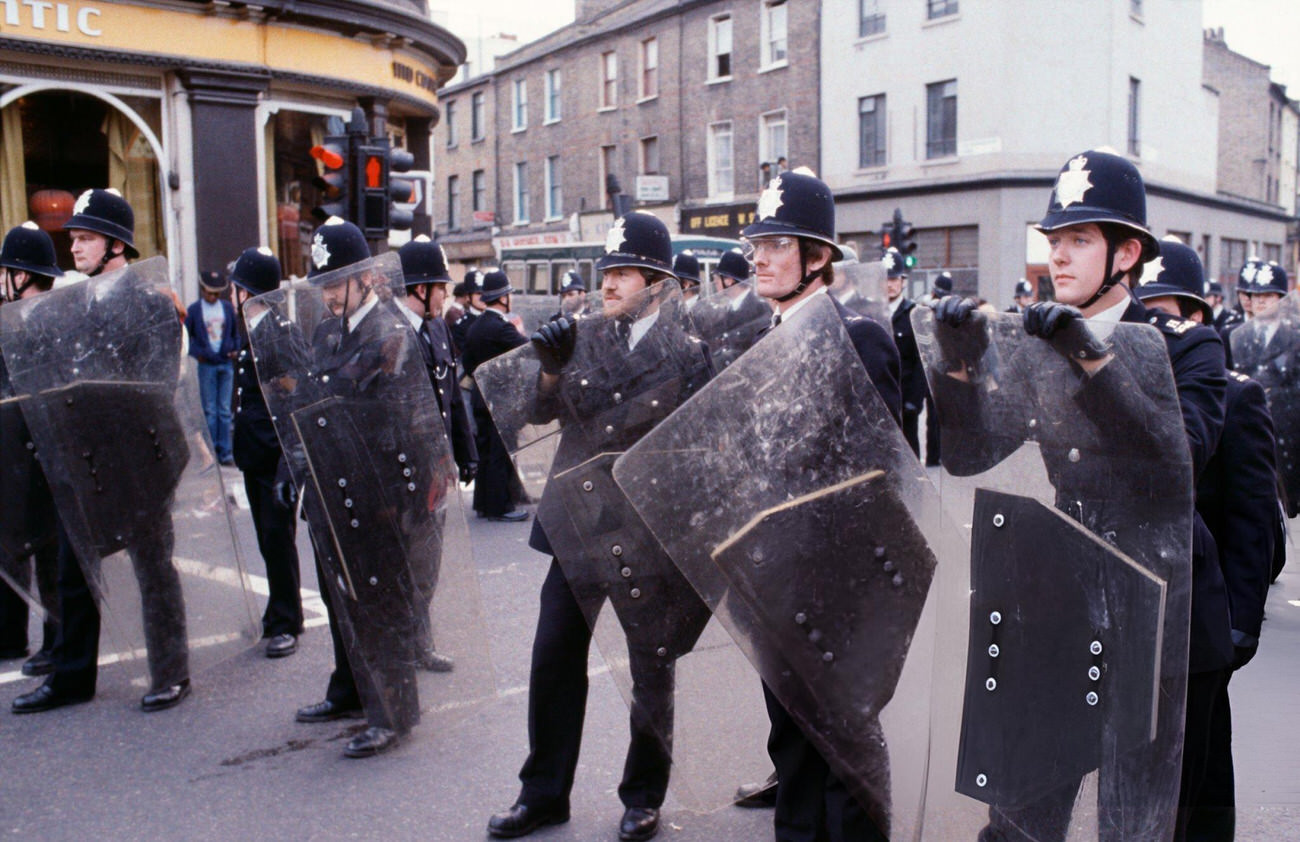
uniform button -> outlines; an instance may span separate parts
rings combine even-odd
[[[608,436],[608,434],[613,434],[615,428],[611,425],[607,425],[605,428],[605,432]]]
[[[834,660],[834,656],[832,652],[827,651],[822,654],[822,660],[828,664]]]
[[[630,594],[631,598],[636,599],[640,598],[641,592],[639,588],[634,588],[630,589]]]
[[[341,477],[337,480],[339,488],[347,488],[347,480]]]
[[[631,568],[626,566],[620,569],[620,574],[625,578],[630,578],[632,574]]]
[[[325,418],[320,417],[317,422],[319,427],[323,428],[327,426],[327,422]]]
[[[622,397],[621,393],[615,392],[612,397],[615,404],[618,404],[622,402]]]
[[[1071,448],[1068,453],[1067,457],[1070,462],[1075,463],[1079,462],[1081,457],[1080,452],[1077,448]]]
[[[590,493],[593,489],[593,483],[590,481],[584,481],[582,485],[583,490]]]
[[[658,407],[660,402],[656,399],[652,399],[650,403],[651,407]]]
[[[660,657],[666,657],[668,653],[666,647],[660,647],[656,650],[656,654]]]
[[[1029,428],[1032,429],[1036,428],[1038,423],[1037,420],[1038,419],[1030,418],[1027,423]]]
[[[369,581],[370,585],[375,586],[378,584],[378,579],[374,576],[370,576]]]
[[[580,380],[580,386],[584,387],[589,385],[589,381],[585,378]]]
[[[807,621],[807,615],[803,612],[798,612],[794,617],[794,622],[799,625],[804,625]]]
[[[399,453],[397,459],[399,463],[405,463],[407,460],[407,456],[403,453]]]
[[[405,478],[409,478],[412,474],[412,470],[408,467],[403,469],[402,473]]]
[[[359,521],[356,519],[352,519],[350,522],[350,526],[354,529],[359,528]]]
[[[416,487],[415,483],[412,482],[407,484],[408,491],[412,491],[411,492],[415,491]]]
[[[1094,665],[1089,668],[1088,672],[1089,678],[1093,681],[1099,681],[1101,675],[1100,671],[1098,667]]]
[[[323,375],[322,378],[322,382],[324,383],[328,383],[330,378],[329,379],[329,375]]]
[[[354,504],[352,498],[345,498],[344,503],[345,508],[352,508]]]
[[[611,549],[612,554],[616,557],[621,557],[623,550],[621,545],[613,545]]]
[[[895,564],[890,560],[885,560],[882,566],[883,571],[888,573],[892,573],[896,568]]]
[[[1103,652],[1103,647],[1100,641],[1094,640],[1090,645],[1090,650],[1091,654],[1095,655],[1099,655]]]

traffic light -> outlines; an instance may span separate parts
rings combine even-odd
[[[411,170],[415,162],[414,155],[405,149],[391,148],[388,154],[388,176],[387,180],[388,206],[388,228],[400,230],[409,230],[412,226],[417,198],[415,181],[409,177],[395,177],[394,174],[405,174]]]
[[[892,228],[887,224],[882,230],[880,236],[880,248],[882,255],[889,250],[893,241]]]
[[[901,209],[896,209],[893,216],[890,235],[891,242],[903,258],[905,266],[910,270],[916,266],[917,260],[915,255],[918,245],[915,239],[915,227],[904,219]]]
[[[353,218],[352,203],[355,191],[351,183],[351,139],[349,135],[326,136],[321,144],[310,149],[310,154],[319,164],[319,174],[310,182],[321,192],[321,203],[312,209],[311,214],[321,222],[333,216],[349,219]]]
[[[357,158],[360,173],[361,197],[360,206],[361,218],[355,221],[368,239],[387,238],[389,208],[388,185],[389,159],[389,141],[385,138],[372,138],[358,145]]]

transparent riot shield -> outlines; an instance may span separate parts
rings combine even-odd
[[[261,635],[229,506],[202,412],[194,359],[182,356],[181,337],[164,258],[155,258],[3,307],[4,353],[22,411],[64,527],[108,628],[109,647],[101,646],[100,664],[124,661],[133,666],[121,674],[133,676],[146,661],[152,689],[170,686],[252,645]],[[107,673],[100,684],[113,684]]]
[[[763,330],[771,324],[773,308],[758,295],[751,280],[737,283],[728,289],[701,300],[689,312],[697,334],[708,347],[716,370],[722,371],[754,344]]]
[[[402,277],[397,256],[391,253],[259,296],[244,305],[244,315],[257,374],[293,479],[300,488],[314,548],[326,576],[325,587],[369,722],[405,733],[418,722],[422,713],[463,709],[494,694],[494,680],[454,461],[414,330],[392,299],[402,293]],[[418,680],[422,653],[434,649],[455,659],[455,671]]]
[[[1300,511],[1300,296],[1293,290],[1275,306],[1262,313],[1266,305],[1257,297],[1255,317],[1233,329],[1229,334],[1234,368],[1257,381],[1264,387],[1275,429],[1278,471],[1285,491],[1285,504],[1288,517],[1294,518]]]
[[[886,269],[878,260],[864,263],[852,263],[836,269],[835,280],[831,291],[847,309],[871,319],[893,333],[888,298],[885,287],[887,279]]]
[[[482,366],[475,375],[498,424],[525,418],[544,438],[521,442],[521,449],[555,441],[554,458],[536,518],[592,630],[596,644],[631,708],[632,745],[628,767],[651,792],[666,785],[671,760],[673,793],[688,807],[710,810],[731,802],[737,784],[764,778],[770,769],[762,748],[767,729],[761,695],[743,659],[711,617],[709,609],[682,576],[610,476],[614,460],[683,403],[711,377],[706,346],[692,335],[677,283],[669,279],[625,300],[606,302],[601,314],[578,319],[573,352],[556,375],[541,371],[535,347],[527,345]],[[683,503],[708,505],[711,501],[683,499]]]
[[[562,310],[560,297],[553,295],[540,295],[519,294],[511,296],[511,313],[519,315],[525,335],[531,335],[539,327]]]
[[[929,784],[925,808],[925,838],[1164,840],[1172,837],[1178,796],[1188,655],[1191,580],[1192,472],[1180,408],[1163,337],[1148,325],[1115,324],[1106,355],[1083,366],[1042,339],[1026,334],[1020,315],[975,315],[958,329],[936,323],[926,307],[911,315],[943,433],[940,491],[948,508],[969,531],[969,562],[941,569],[935,585],[942,618],[936,643]]]
[[[943,524],[937,495],[868,377],[835,307],[827,296],[817,296],[767,336],[617,461],[614,477],[684,575],[710,606],[770,689],[888,838],[911,838],[918,826],[924,788],[933,618],[927,596],[939,559],[956,551],[955,531]]]

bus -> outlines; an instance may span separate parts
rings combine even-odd
[[[594,267],[597,260],[605,254],[604,242],[589,242],[534,246],[501,249],[500,264],[515,286],[529,296],[557,296],[566,271],[576,269],[590,290],[598,289],[598,277]],[[672,235],[674,255],[689,250],[701,261],[701,295],[706,296],[713,291],[708,282],[714,267],[725,252],[740,245],[739,241],[717,237]]]

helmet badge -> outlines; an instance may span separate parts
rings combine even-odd
[[[775,215],[777,211],[783,204],[781,184],[781,180],[778,176],[763,190],[758,203],[757,211],[760,220],[767,219]]]
[[[318,269],[324,267],[328,262],[330,258],[330,253],[323,239],[322,233],[317,232],[312,242],[311,255],[313,262]]]
[[[1079,155],[1069,161],[1067,170],[1059,175],[1056,187],[1056,197],[1063,210],[1073,203],[1083,202],[1088,190],[1094,186],[1089,180],[1090,172],[1086,169],[1087,161],[1085,156]]]
[[[624,227],[624,220],[620,217],[608,231],[605,246],[605,251],[607,254],[618,253],[626,239]]]
[[[1158,256],[1143,267],[1143,273],[1139,283],[1140,287],[1157,281],[1159,277],[1164,271],[1163,260],[1163,256]]]

